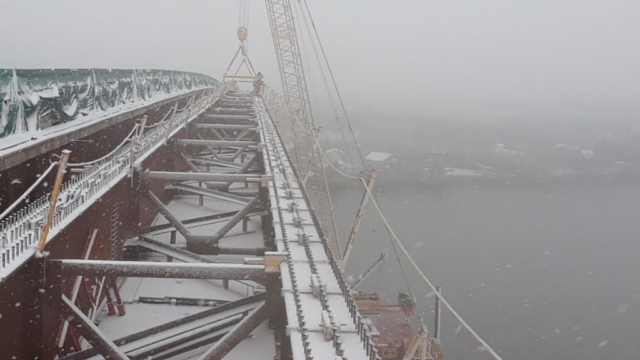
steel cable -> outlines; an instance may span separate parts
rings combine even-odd
[[[54,162],[50,164],[50,165],[31,186],[27,189],[25,193],[24,193],[0,215],[0,221],[4,218],[16,208],[44,179],[49,173],[59,162]]]
[[[172,106],[164,117],[159,121],[152,125],[145,125],[145,129],[149,128],[153,128],[161,124],[165,120],[167,119],[172,112],[174,107]]]
[[[355,145],[363,167],[363,170],[366,170],[366,167],[363,155],[358,145],[357,140],[342,98],[329,63],[323,46],[318,33],[317,29],[306,0],[304,0],[305,7],[309,16],[310,21],[313,28],[326,65],[328,70],[338,98],[346,120]]]
[[[123,147],[130,138],[138,128],[139,124],[136,124],[131,131],[119,145],[110,152],[107,154],[97,159],[91,161],[79,163],[68,163],[67,166],[70,167],[75,167],[86,166],[94,164],[98,162],[107,158],[112,155],[122,147]]]
[[[453,308],[441,294],[437,290],[433,284],[422,271],[405,248],[393,230],[390,225],[373,195],[367,186],[366,182],[362,179],[360,180],[363,185],[389,233],[415,269],[425,282],[440,300],[442,303],[471,334],[489,353],[496,360],[503,360],[469,325]]]

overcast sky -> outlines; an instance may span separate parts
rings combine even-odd
[[[397,110],[406,115],[446,116],[485,119],[590,117],[600,119],[613,117],[638,118],[640,108],[640,0],[441,0],[308,0],[330,61],[349,108],[356,113],[392,113]],[[220,78],[237,47],[238,0],[114,0],[104,1],[0,0],[0,24],[4,33],[0,54],[0,68],[151,68],[196,71]],[[267,82],[277,84],[279,80],[264,1],[252,0],[249,23],[250,55],[256,68],[265,74]],[[317,77],[311,81],[315,92],[321,92],[321,81]]]

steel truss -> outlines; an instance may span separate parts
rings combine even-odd
[[[335,247],[339,247],[337,230],[334,222],[324,170],[322,158],[316,145],[316,138],[319,130],[315,125],[311,108],[303,64],[291,0],[266,0],[273,41],[280,72],[283,94],[293,138],[289,141],[287,133],[282,134],[286,145],[293,145],[293,155],[292,159],[303,184],[308,190],[311,203],[320,221],[324,233]]]
[[[79,276],[113,279],[117,277],[203,279],[221,279],[226,289],[233,280],[252,287],[258,294],[238,301],[222,302],[212,299],[209,303],[214,304],[214,308],[112,341],[70,300],[63,293],[53,294],[50,307],[71,325],[93,347],[60,357],[69,360],[87,359],[98,354],[110,359],[143,359],[153,355],[154,359],[166,359],[203,346],[213,346],[200,358],[205,359],[218,359],[225,355],[267,318],[272,317],[278,302],[267,295],[265,287],[277,284],[279,273],[277,266],[265,269],[265,263],[273,264],[279,256],[265,251],[270,247],[268,241],[256,248],[227,247],[219,246],[220,240],[235,236],[231,232],[246,234],[251,218],[267,216],[268,203],[267,186],[271,177],[265,176],[258,142],[260,138],[251,103],[242,98],[230,96],[221,98],[216,109],[210,110],[196,120],[197,124],[190,125],[181,138],[168,141],[166,146],[171,146],[174,162],[189,171],[135,171],[132,184],[139,189],[154,208],[167,219],[168,223],[140,229],[137,237],[127,241],[128,248],[150,250],[166,257],[166,262],[124,261],[109,261],[68,259],[46,261],[47,275],[50,283],[58,283],[64,278]],[[242,206],[239,210],[183,220],[162,201],[176,195],[191,195],[202,207],[205,197]],[[209,235],[194,235],[190,227],[212,222],[219,224],[218,230]],[[169,243],[151,238],[159,231],[169,231],[171,235]],[[217,259],[217,255],[238,255],[261,256],[257,258]],[[176,241],[178,233],[186,239],[186,247],[179,246]],[[149,346],[144,342],[150,337],[165,339]],[[153,192],[160,188],[165,189],[162,197]],[[151,298],[144,300],[152,303],[164,300]],[[181,299],[187,304],[197,300]]]

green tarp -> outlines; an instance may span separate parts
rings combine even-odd
[[[216,88],[220,83],[211,77],[200,74],[187,72],[159,70],[89,69],[0,69],[0,138],[16,134],[25,134],[100,112],[104,113],[126,104],[163,98],[170,94],[201,88]]]

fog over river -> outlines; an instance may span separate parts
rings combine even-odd
[[[603,359],[636,359],[639,346],[637,328],[640,321],[640,285],[637,275],[640,269],[640,220],[640,185],[564,184],[537,186],[456,185],[447,187],[442,193],[433,193],[424,188],[387,186],[376,189],[380,203],[395,231],[431,280],[444,287],[443,294],[475,330],[505,359],[545,360],[552,359],[598,360]],[[382,292],[389,302],[396,303],[398,292],[408,290],[387,234],[373,207],[368,207],[347,271],[354,278],[368,269],[385,248],[389,255],[384,264],[363,283],[360,290]],[[443,343],[447,359],[486,359],[490,358],[447,311],[443,310]],[[346,238],[362,195],[362,186],[334,187],[332,191],[341,237]],[[418,298],[418,313],[423,315],[426,324],[432,329],[434,297],[400,252],[410,288]]]

